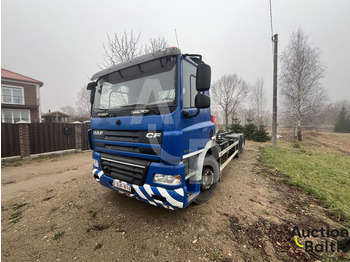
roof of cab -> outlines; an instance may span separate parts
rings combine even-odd
[[[104,76],[113,72],[139,64],[152,60],[167,56],[176,55],[177,55],[181,54],[181,50],[175,47],[171,47],[162,50],[146,54],[121,63],[107,68],[94,74],[91,78],[92,81],[96,80]]]

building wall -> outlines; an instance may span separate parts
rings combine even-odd
[[[31,119],[31,123],[41,123],[41,119],[40,114],[38,109],[30,109]]]
[[[37,96],[39,85],[40,84],[32,84],[28,83],[2,79],[1,81],[1,85],[4,86],[22,87],[23,89],[24,105],[2,103],[1,106],[2,109],[26,109],[30,110],[30,114],[31,122],[34,123],[40,123],[41,119],[39,110],[40,106],[40,101],[38,96]]]
[[[6,80],[2,80],[1,83],[3,85],[13,86],[18,87],[23,87],[24,99],[25,105],[33,105],[37,106],[38,104],[37,93],[36,89],[37,85],[33,84],[20,83],[13,81]]]

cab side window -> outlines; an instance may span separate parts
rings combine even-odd
[[[191,108],[195,107],[195,97],[198,93],[196,89],[196,67],[192,64],[188,62],[185,60],[183,60],[183,107],[186,108]]]

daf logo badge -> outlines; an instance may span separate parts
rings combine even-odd
[[[93,135],[103,135],[103,131],[101,130],[94,130],[93,133]]]

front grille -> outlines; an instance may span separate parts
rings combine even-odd
[[[108,130],[104,131],[104,140],[116,141],[129,142],[139,142],[140,131],[106,131]]]
[[[135,130],[94,130],[93,133],[93,138],[96,139],[110,141],[118,141],[123,142],[138,143],[157,144],[161,144],[162,134],[161,136],[162,131],[149,131],[145,130],[141,131]],[[151,135],[155,133],[159,133],[161,135],[155,137]],[[147,134],[149,134],[149,137],[147,137]]]
[[[160,146],[162,142],[162,131],[132,130],[93,130],[93,141],[94,147],[106,149],[110,150],[123,151],[141,154],[156,155],[160,156],[161,152]],[[147,145],[152,145],[152,147],[147,147]]]
[[[125,157],[117,156],[109,154],[101,153],[100,157],[100,161],[102,166],[102,169],[107,176],[123,181],[133,184],[139,185],[143,185],[147,174],[150,163],[150,161]]]
[[[105,148],[106,149],[113,150],[124,151],[128,152],[145,154],[156,155],[160,155],[160,153],[161,149],[151,148],[145,148],[137,147],[125,146],[111,145],[107,143],[109,142],[103,143],[101,143],[95,142],[95,147]]]

